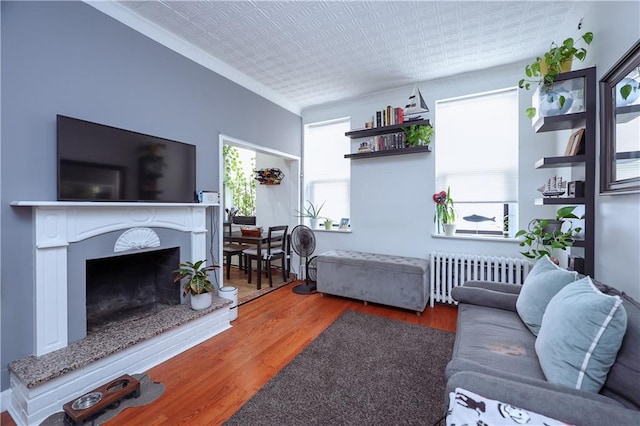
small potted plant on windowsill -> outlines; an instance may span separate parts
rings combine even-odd
[[[311,201],[307,200],[306,203],[309,205],[305,207],[303,211],[297,210],[295,211],[299,214],[295,217],[304,218],[309,218],[311,227],[312,229],[316,229],[318,226],[318,220],[321,218],[320,213],[325,203],[326,202],[322,202],[319,206],[315,206]]]
[[[526,251],[520,252],[526,257],[532,259],[540,259],[547,254],[554,263],[558,263],[558,260],[552,256],[552,249],[566,250],[567,247],[572,247],[577,235],[583,228],[571,226],[567,231],[562,231],[562,225],[566,219],[580,219],[573,212],[577,206],[566,206],[557,210],[556,219],[533,219],[529,224],[526,230],[519,230],[514,237],[524,237],[524,239],[519,245],[526,248]]]
[[[214,287],[209,278],[207,272],[217,269],[217,266],[205,266],[205,260],[201,260],[194,263],[188,261],[180,264],[180,267],[174,271],[176,275],[173,282],[178,282],[185,279],[183,290],[183,297],[191,293],[191,307],[195,310],[201,310],[210,307],[212,303],[212,294]]]
[[[450,194],[450,187],[448,187],[447,191],[442,191],[433,195],[433,199],[436,204],[436,212],[434,216],[434,221],[438,223],[438,231],[440,231],[440,225],[443,229],[446,236],[454,236],[456,227],[455,223],[456,217],[456,213],[454,207],[454,202]]]
[[[585,60],[587,52],[586,48],[577,46],[578,42],[583,41],[586,45],[590,45],[593,39],[593,32],[585,32],[577,41],[570,37],[566,39],[559,45],[553,41],[548,51],[544,53],[542,57],[536,57],[535,61],[525,67],[525,75],[527,76],[519,81],[519,87],[528,90],[532,85],[539,85],[541,101],[547,102],[556,105],[559,111],[563,111],[571,106],[567,99],[572,95],[563,90],[556,93],[554,90],[554,83],[556,76],[564,72],[570,71],[573,59],[575,58],[581,61]],[[533,118],[536,114],[537,108],[532,106],[525,110],[526,114],[529,119]]]

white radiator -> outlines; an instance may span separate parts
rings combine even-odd
[[[434,302],[454,303],[450,293],[454,287],[459,286],[470,280],[476,280],[498,282],[514,284],[522,284],[532,265],[528,260],[493,256],[484,256],[467,254],[434,252],[430,256],[430,306],[434,307]]]

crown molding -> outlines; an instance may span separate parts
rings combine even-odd
[[[287,99],[238,70],[228,65],[201,49],[194,46],[150,21],[136,14],[130,9],[116,1],[90,0],[83,0],[83,2],[168,48],[243,87],[297,115],[301,115],[301,107]]]

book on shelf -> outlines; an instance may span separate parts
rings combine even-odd
[[[405,120],[404,109],[400,107],[387,106],[387,107],[380,111],[376,111],[375,120],[375,127],[384,127],[404,123]]]
[[[373,151],[381,151],[397,149],[404,148],[406,144],[405,136],[404,132],[397,132],[392,134],[375,136],[373,139],[372,145]]]

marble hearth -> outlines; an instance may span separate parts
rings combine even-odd
[[[74,324],[79,323],[75,313],[84,309],[69,309],[68,300],[72,300],[77,288],[68,289],[78,273],[69,265],[70,260],[76,263],[74,251],[84,251],[86,242],[111,233],[119,235],[113,250],[113,256],[165,248],[161,242],[164,230],[186,235],[187,247],[181,247],[186,260],[194,261],[206,258],[206,209],[213,206],[198,204],[63,202],[44,202],[22,201],[11,203],[17,207],[31,208],[33,212],[35,283],[34,313],[36,319],[34,327],[35,348],[33,356],[10,363],[11,397],[9,412],[18,424],[37,424],[53,412],[59,411],[63,403],[123,373],[139,373],[229,328],[229,302],[222,298],[209,310],[196,314],[184,305],[175,305],[159,319],[140,321],[139,327],[125,325],[124,329],[107,330],[97,336],[74,336]],[[98,350],[95,342],[109,338],[114,344]]]

